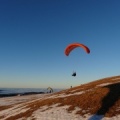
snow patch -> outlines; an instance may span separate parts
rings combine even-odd
[[[96,85],[101,87],[103,86],[106,86],[114,83],[104,83],[102,84]]]
[[[58,104],[54,105],[50,106],[49,105],[50,109],[44,110],[49,106],[44,106],[44,107],[39,109],[33,113],[32,118],[34,118],[38,120],[80,120],[80,119],[81,118],[81,119],[82,120],[82,118],[83,117],[80,117],[81,116],[75,114],[77,110],[78,112],[79,108],[77,108],[72,112],[68,113],[67,109],[70,107],[66,105],[67,106],[58,107],[57,108]]]

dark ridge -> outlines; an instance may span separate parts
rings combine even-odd
[[[27,95],[40,94],[44,94],[44,92],[27,92],[23,93],[16,93],[4,94],[0,94],[0,99],[2,97],[6,97],[19,96]]]

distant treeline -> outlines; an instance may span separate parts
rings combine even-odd
[[[16,93],[4,94],[0,94],[0,97],[5,97],[18,96],[28,95],[37,94],[44,94],[44,92],[26,92],[24,93]]]

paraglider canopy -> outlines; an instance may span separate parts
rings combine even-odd
[[[48,86],[47,91],[49,91],[50,94],[51,92],[52,94],[53,90],[50,86],[49,88]]]
[[[86,46],[82,44],[78,43],[71,43],[73,44],[69,44],[65,49],[65,51],[64,51],[66,56],[68,56],[71,52],[73,50],[76,48],[80,47],[84,49],[86,52],[87,53],[89,54],[90,53],[90,49]]]

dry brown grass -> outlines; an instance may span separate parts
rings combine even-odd
[[[50,109],[51,105],[59,103],[58,107],[66,105],[67,105],[71,106],[67,109],[69,113],[70,112],[72,111],[77,107],[81,108],[81,110],[77,111],[76,115],[77,114],[84,115],[88,113],[93,114],[104,115],[107,117],[111,117],[120,114],[120,109],[117,108],[120,108],[120,80],[120,76],[116,76],[112,77],[106,78],[99,80],[95,81],[85,84],[69,89],[53,94],[54,95],[60,95],[64,93],[65,94],[74,94],[70,96],[69,96],[53,98],[50,98],[42,100],[37,100],[28,104],[27,104],[26,108],[30,108],[27,111],[18,115],[12,116],[5,120],[14,120],[18,118],[24,117],[26,118],[32,116],[33,112],[40,108],[41,107],[46,105],[50,106],[47,108]],[[107,84],[104,86],[97,86],[104,83],[111,83],[108,86]],[[81,92],[79,91],[84,91],[84,93],[77,95],[76,92]],[[112,79],[118,78],[119,78],[119,79],[114,80]]]
[[[3,110],[7,109],[13,106],[10,105],[8,106],[0,106],[0,111]]]

